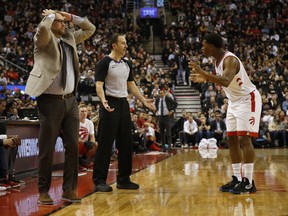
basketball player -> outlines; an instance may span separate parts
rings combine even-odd
[[[256,189],[253,178],[254,163],[255,153],[251,137],[258,137],[258,133],[262,103],[260,95],[256,88],[252,83],[249,78],[242,63],[238,57],[224,48],[224,41],[222,37],[215,33],[210,33],[204,36],[202,44],[203,45],[202,49],[205,55],[214,57],[215,61],[215,67],[216,75],[210,73],[203,70],[194,62],[190,62],[189,65],[192,70],[190,77],[191,80],[195,82],[213,82],[222,86],[229,100],[226,121],[228,142],[231,161],[234,174],[231,181],[220,187],[220,190],[224,192],[230,192],[234,194],[251,193],[256,192]]]

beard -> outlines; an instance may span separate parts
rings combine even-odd
[[[60,29],[55,30],[57,29],[52,30],[52,31],[55,35],[62,36],[65,34],[65,28],[64,30]]]

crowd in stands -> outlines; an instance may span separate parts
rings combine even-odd
[[[94,0],[86,1],[74,0],[68,1],[25,0],[21,1],[3,1],[0,10],[0,44],[1,56],[29,72],[24,72],[0,59],[0,96],[9,104],[9,115],[14,119],[18,118],[17,110],[24,108],[37,108],[37,104],[34,98],[29,97],[19,90],[7,90],[6,85],[25,85],[28,74],[33,66],[33,36],[40,20],[42,10],[46,8],[61,9],[83,16],[87,16],[96,27],[96,31],[92,37],[78,46],[81,76],[78,92],[78,97],[80,102],[83,95],[95,94],[95,85],[94,76],[96,63],[109,52],[108,41],[113,32],[126,33],[128,48],[125,58],[131,61],[134,71],[135,81],[144,95],[149,98],[154,98],[158,96],[160,90],[165,90],[166,94],[175,99],[173,90],[175,85],[189,85],[199,91],[201,96],[202,112],[185,114],[181,117],[174,117],[173,138],[173,143],[185,146],[197,146],[201,139],[215,137],[220,145],[225,145],[225,117],[228,101],[221,87],[210,83],[201,84],[191,83],[188,78],[189,74],[188,62],[191,60],[200,62],[207,71],[213,71],[213,60],[204,56],[201,52],[201,40],[207,31],[216,31],[228,40],[227,49],[235,53],[244,63],[251,79],[262,94],[263,104],[263,123],[260,128],[260,138],[274,146],[282,146],[287,145],[287,136],[288,70],[287,37],[288,13],[287,3],[282,0],[271,1],[267,0],[243,1],[213,1],[171,0],[171,13],[177,17],[177,21],[160,26],[161,38],[163,44],[162,61],[170,67],[168,71],[159,69],[150,55],[144,48],[147,37],[147,33],[145,29],[138,27],[147,24],[145,20],[137,20],[138,26],[134,26],[132,14],[125,12],[125,2],[118,0],[104,1]],[[134,124],[132,133],[134,138],[135,151],[159,150],[159,130],[155,115],[147,110],[136,98],[129,96],[129,101],[132,120]],[[184,128],[184,122],[192,116],[197,126],[197,136],[190,136]],[[94,120],[96,131],[98,109],[97,104],[90,101],[87,108],[88,112],[88,118]],[[69,28],[75,28],[70,23]]]

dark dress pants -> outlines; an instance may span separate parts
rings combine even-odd
[[[9,179],[15,177],[15,173],[14,166],[16,159],[18,151],[18,147],[13,147],[15,148],[10,148],[8,152],[9,153],[8,156],[8,177]]]
[[[162,148],[163,149],[165,149],[165,144],[169,144],[168,145],[169,150],[171,148],[172,140],[171,131],[172,125],[171,116],[170,118],[167,114],[166,116],[160,116],[158,117],[160,133]]]
[[[100,183],[106,183],[108,173],[113,142],[116,140],[116,147],[118,150],[118,169],[117,182],[125,182],[130,181],[130,176],[132,172],[132,151],[131,128],[131,119],[129,105],[126,98],[121,99],[110,97],[106,97],[107,100],[110,107],[114,108],[114,112],[107,112],[101,103],[99,113],[100,117],[98,129],[98,148],[95,156],[93,174],[93,181],[96,185]]]
[[[11,177],[15,174],[14,171],[14,165],[16,158],[18,150],[18,147],[11,148],[7,149],[5,147],[1,146],[0,147],[0,180],[2,179],[6,179]]]
[[[79,116],[78,105],[75,95],[66,99],[58,99],[45,96],[40,96],[37,100],[39,111],[40,132],[39,137],[39,151],[38,182],[38,186],[39,192],[48,192],[50,188],[53,162],[53,157],[56,141],[61,131],[64,139],[65,157],[64,170],[63,183],[62,187],[63,191],[71,190],[75,190],[77,186],[78,170],[78,147],[79,125]]]
[[[191,142],[194,147],[197,142],[198,144],[198,134],[197,132],[191,135],[191,134],[185,132],[184,136],[184,140],[185,144],[188,144],[189,146],[189,142],[190,144]]]
[[[6,179],[8,174],[8,158],[9,152],[8,152],[9,150],[2,146],[0,146],[0,180],[2,179]]]

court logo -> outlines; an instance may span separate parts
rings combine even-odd
[[[253,125],[255,124],[255,117],[253,115],[249,120],[250,124]]]

